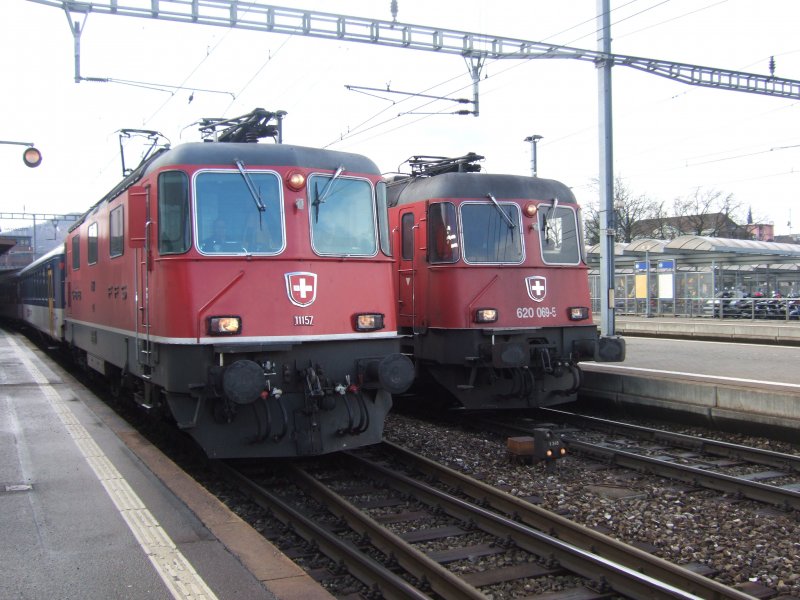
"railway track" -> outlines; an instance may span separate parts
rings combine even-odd
[[[787,510],[800,510],[800,456],[740,445],[572,413],[555,409],[542,409],[543,413],[558,421],[580,429],[561,429],[561,438],[570,453],[581,454],[606,463],[679,481],[694,487],[701,487],[768,504]],[[498,420],[484,423],[496,430],[517,435],[532,435],[533,427]]]
[[[643,598],[752,598],[747,594],[714,581],[697,572],[664,561],[436,463],[393,444],[384,443],[379,446],[329,457],[312,465],[288,464],[278,473],[264,471],[263,467],[236,468],[226,463],[218,463],[219,470],[238,484],[250,497],[337,564],[341,564],[374,595],[387,598],[484,598],[514,590],[532,595],[547,592],[549,597],[579,599],[618,597]]]

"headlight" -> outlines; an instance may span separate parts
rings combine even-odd
[[[570,307],[568,310],[569,319],[574,321],[585,320],[589,318],[589,307]]]
[[[305,183],[305,176],[301,172],[297,171],[292,171],[287,174],[285,179],[287,187],[296,192],[300,191],[304,187]]]
[[[354,318],[354,326],[356,331],[372,331],[379,330],[384,328],[384,315],[379,313],[367,313],[363,314],[356,314]]]
[[[528,203],[523,207],[523,212],[525,216],[531,218],[535,217],[538,211],[538,206],[534,203]]]
[[[496,322],[498,318],[498,313],[497,309],[491,308],[482,308],[476,310],[474,322],[479,323],[487,323]]]
[[[235,316],[214,316],[208,318],[208,331],[209,335],[238,335],[241,331],[241,317]]]

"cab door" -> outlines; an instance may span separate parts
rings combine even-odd
[[[419,245],[419,225],[413,211],[409,209],[401,209],[399,219],[398,268],[398,326],[403,329],[412,329],[416,326],[417,315],[416,296],[415,292],[418,266],[415,260],[416,249]]]

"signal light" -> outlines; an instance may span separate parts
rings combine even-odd
[[[379,313],[364,313],[354,315],[354,327],[356,331],[372,331],[379,330],[384,328],[384,315]]]
[[[208,318],[208,331],[209,335],[237,335],[241,333],[241,317],[235,316],[214,316]]]
[[[26,166],[33,168],[38,167],[42,161],[42,157],[41,152],[36,148],[30,145],[23,153],[23,160]]]
[[[534,458],[538,460],[553,461],[564,456],[566,451],[563,441],[556,433],[548,429],[538,428],[534,430]]]
[[[498,313],[497,309],[491,308],[482,308],[476,310],[475,314],[474,323],[490,323],[498,321]]]
[[[291,190],[296,192],[301,190],[304,186],[306,181],[305,176],[301,172],[297,171],[292,171],[287,174],[285,180],[286,184]]]
[[[585,320],[589,318],[589,307],[569,307],[568,310],[568,315],[570,320],[574,321]]]

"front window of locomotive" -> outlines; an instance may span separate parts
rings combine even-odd
[[[372,185],[368,180],[332,175],[316,175],[309,177],[308,190],[309,197],[312,247],[318,255],[376,256],[378,248],[378,242],[374,195]]]
[[[545,263],[550,264],[563,264],[574,265],[579,264],[581,257],[581,243],[576,212],[572,207],[558,206],[555,202],[554,205],[542,204],[538,206],[538,225],[542,256]]]
[[[517,203],[471,202],[464,202],[460,208],[464,260],[468,263],[501,263],[518,264],[524,261],[524,247],[522,243],[520,212]]]
[[[262,254],[269,255],[279,253],[285,246],[281,183],[277,172],[248,171],[249,182],[237,171],[204,171],[196,174],[194,187],[195,209],[195,237],[198,248],[203,254]]]

